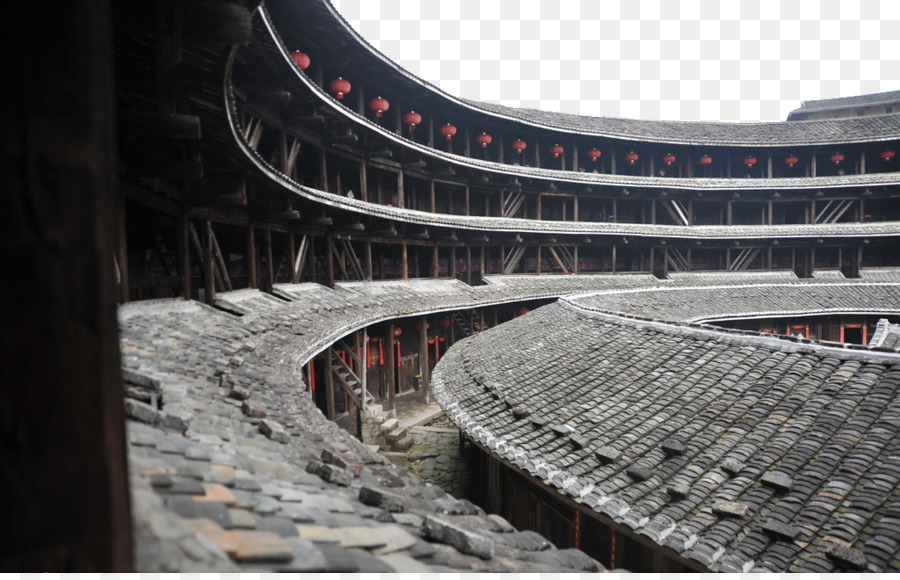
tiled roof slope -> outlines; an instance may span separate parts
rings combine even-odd
[[[796,113],[805,112],[809,112],[839,108],[863,106],[869,106],[884,103],[888,103],[900,101],[900,90],[845,97],[804,101],[798,109],[791,111],[791,115]]]
[[[796,314],[817,314],[851,312],[900,313],[900,284],[842,284],[835,279],[834,283],[820,284],[778,284],[720,287],[688,287],[624,291],[612,290],[577,299],[579,306],[611,313],[654,318],[662,316],[669,321],[696,322],[705,320],[755,318]]]
[[[474,101],[466,101],[471,107],[537,125],[579,134],[592,134],[600,136],[633,140],[640,142],[717,146],[764,146],[781,147],[846,143],[863,143],[900,139],[900,116],[892,115],[810,121],[738,123],[710,122],[658,121],[605,117],[589,117],[564,113],[510,107],[497,104]]]
[[[121,310],[121,346],[127,395],[128,435],[138,568],[144,571],[419,572],[462,571],[501,572],[538,571],[598,571],[601,566],[578,550],[558,549],[533,532],[518,532],[498,516],[489,516],[468,501],[456,499],[378,457],[320,413],[309,398],[299,372],[305,346],[297,338],[347,314],[330,293],[307,289],[310,302],[292,309],[289,303],[253,291],[223,297],[222,306],[246,312],[241,318],[195,302],[172,300],[126,305]]]
[[[450,417],[478,443],[616,525],[627,528],[712,571],[898,571],[900,559],[900,356],[829,348],[628,319],[584,311],[564,302],[543,307],[453,346],[433,374],[435,396]]]

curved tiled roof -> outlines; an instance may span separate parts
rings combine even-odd
[[[794,284],[777,284],[719,287],[700,286],[658,289],[613,290],[582,297],[574,301],[581,307],[616,314],[657,317],[664,312],[666,320],[684,322],[817,314],[858,313],[900,313],[900,286],[893,284],[818,284],[806,283],[802,285]]]
[[[271,37],[266,39],[268,48],[282,64],[287,74],[291,74],[305,89],[315,94],[321,103],[386,139],[421,155],[450,162],[459,167],[466,167],[504,175],[550,179],[558,181],[605,186],[623,186],[710,191],[723,190],[786,190],[891,185],[900,182],[900,174],[894,172],[828,176],[761,179],[757,178],[683,178],[619,175],[538,168],[487,161],[446,152],[419,144],[384,128],[352,110],[326,92],[294,65],[271,17],[265,9],[261,7],[259,14],[263,30]],[[636,139],[641,132],[640,124],[667,126],[673,135],[694,134],[699,145],[718,145],[716,134],[733,125],[721,123],[685,123],[675,122],[669,123],[620,119],[609,119],[616,124],[634,125],[630,134],[622,128],[623,136]],[[865,126],[854,127],[837,125],[827,128],[835,135],[852,135],[857,133],[860,141],[878,141],[882,132],[877,123],[897,128],[895,138],[900,137],[900,118],[875,123],[867,116]],[[470,103],[503,111],[521,121],[542,117],[566,119],[574,126],[588,127],[608,119],[602,119]],[[764,123],[755,131],[761,143],[773,144],[781,139],[784,145],[791,145],[794,138],[768,126],[788,127],[790,133],[803,133],[796,128],[803,123]],[[654,142],[652,126],[643,141]],[[235,130],[235,137],[243,141],[243,132]],[[817,123],[839,123],[844,121],[837,120]],[[815,136],[816,131],[814,127],[810,134]],[[852,119],[860,123],[864,119]],[[820,127],[820,133],[827,130]]]
[[[810,112],[850,107],[869,106],[900,101],[900,90],[861,95],[804,101],[803,100],[800,107],[790,113],[792,115],[798,113]]]
[[[648,538],[671,553],[715,572],[900,570],[900,499],[896,494],[900,480],[900,354],[850,350],[590,312],[582,304],[616,312],[628,298],[640,304],[640,292],[607,297],[583,298],[544,307],[455,345],[437,366],[433,376],[435,396],[452,419],[476,442],[621,530]],[[877,305],[887,290],[894,305],[897,289],[861,283],[851,289],[840,285],[818,296],[816,286],[796,285],[795,303],[809,290],[808,309],[814,311],[818,300],[830,294]],[[730,304],[736,312],[748,308],[766,288],[713,288],[720,307]],[[645,302],[655,315],[675,322],[692,318],[691,308],[669,312],[666,303]]]
[[[454,97],[403,69],[365,41],[327,0],[317,0],[315,11],[318,16],[331,19],[346,36],[386,67],[452,103],[496,117],[516,120],[527,125],[578,134],[633,140],[642,142],[693,145],[752,146],[788,147],[788,146],[875,142],[900,139],[900,117],[892,116],[798,122],[733,123],[654,121],[607,117],[593,117],[510,107]]]

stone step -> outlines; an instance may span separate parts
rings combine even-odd
[[[399,427],[386,434],[386,439],[388,443],[393,444],[407,436],[407,429]]]
[[[387,432],[393,431],[399,424],[399,420],[395,418],[390,418],[382,423],[380,427],[382,431]]]

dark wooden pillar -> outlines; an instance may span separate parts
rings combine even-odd
[[[213,254],[213,235],[210,221],[205,221],[205,234],[203,248],[203,259],[204,273],[205,303],[211,305],[214,303],[216,290],[215,283],[215,266]]]
[[[118,296],[114,263],[118,201],[112,181],[116,171],[115,114],[109,1],[100,0],[56,4],[49,18],[46,5],[24,3],[8,6],[7,20],[16,24],[3,40],[10,58],[4,70],[16,89],[7,91],[0,106],[3,130],[0,134],[0,176],[3,200],[0,269],[4,276],[4,298],[0,304],[0,347],[4,362],[0,367],[0,549],[0,570],[22,572],[132,572],[132,539],[116,305]]]
[[[387,351],[386,362],[387,367],[386,372],[386,385],[388,397],[388,409],[392,416],[396,415],[395,395],[396,369],[397,363],[395,354],[394,335],[394,325],[391,321],[387,326],[387,330],[384,340]]]
[[[248,288],[258,288],[257,255],[255,237],[255,229],[251,224],[248,228],[247,239],[247,252],[248,274]]]
[[[326,240],[327,265],[328,285],[330,288],[334,288],[335,284],[334,244],[332,236],[328,236]]]
[[[189,233],[189,219],[187,210],[184,206],[180,219],[177,244],[178,260],[178,268],[182,278],[183,294],[185,299],[191,299],[192,290],[191,281],[191,267],[190,256]]]
[[[332,349],[329,347],[323,354],[323,369],[326,391],[326,415],[329,420],[333,420],[335,416],[334,391],[334,371],[332,367]]]
[[[428,327],[427,318],[423,316],[420,320],[420,338],[419,351],[420,371],[422,379],[422,385],[425,396],[426,403],[431,403],[430,390],[430,378],[429,355],[428,343],[427,339],[428,333]]]
[[[117,233],[116,261],[118,269],[119,285],[119,302],[124,303],[128,302],[130,298],[128,268],[127,244],[126,223],[126,212],[124,195],[117,195],[118,206]]]

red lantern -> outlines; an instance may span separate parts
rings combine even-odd
[[[444,328],[448,328],[452,325],[451,320],[449,317],[445,317],[441,322],[442,327]]]
[[[602,155],[602,153],[599,149],[595,148],[593,148],[587,152],[588,158],[589,156],[592,162],[596,162],[598,158]]]
[[[520,139],[518,139],[512,143],[512,147],[518,154],[522,154],[522,151],[527,148],[527,143]]]
[[[375,111],[377,117],[381,117],[384,111],[387,111],[389,108],[389,104],[388,100],[383,98],[379,96],[380,97],[375,98],[370,101],[369,106],[371,110]]]
[[[798,161],[799,161],[797,157],[793,155],[790,155],[784,159],[785,163],[789,166],[787,167],[793,168]]]
[[[743,160],[743,164],[749,169],[750,169],[757,163],[757,159],[752,156],[748,156]]]
[[[841,164],[840,163],[845,159],[845,157],[842,153],[837,152],[830,157],[830,159],[836,166]]]
[[[712,162],[712,157],[708,155],[704,155],[700,157],[699,162],[702,165],[710,165]]]
[[[637,160],[639,159],[639,155],[636,153],[632,151],[630,151],[627,155],[626,153],[625,159],[628,161],[629,165],[634,165]]]
[[[394,328],[393,332],[393,336],[396,337],[398,337],[402,335],[402,329],[398,327],[399,328]]]
[[[530,310],[526,308],[522,308],[518,311],[518,315],[521,316],[523,316],[529,313],[530,311]]]
[[[291,55],[292,59],[297,66],[302,70],[307,69],[310,65],[310,57],[306,54],[298,50],[294,50]]]
[[[670,166],[675,162],[677,158],[673,155],[671,153],[667,153],[662,159],[666,166]]]
[[[484,132],[476,137],[476,142],[479,143],[482,148],[487,148],[488,144],[492,143],[492,136]]]
[[[351,89],[351,84],[346,80],[341,77],[339,77],[331,81],[329,85],[329,90],[335,95],[338,100],[342,100],[345,94],[349,93]]]
[[[890,149],[886,149],[879,154],[880,158],[885,161],[889,161],[895,156],[895,152],[894,151]]]
[[[564,153],[564,148],[557,144],[555,144],[549,148],[549,152],[553,154],[554,158],[559,158],[560,155]]]
[[[450,141],[457,131],[457,129],[453,124],[447,123],[440,129],[440,133],[445,136],[446,140]]]
[[[403,121],[408,127],[410,134],[412,133],[416,125],[420,124],[422,120],[422,116],[414,111],[411,111],[404,116]]]

